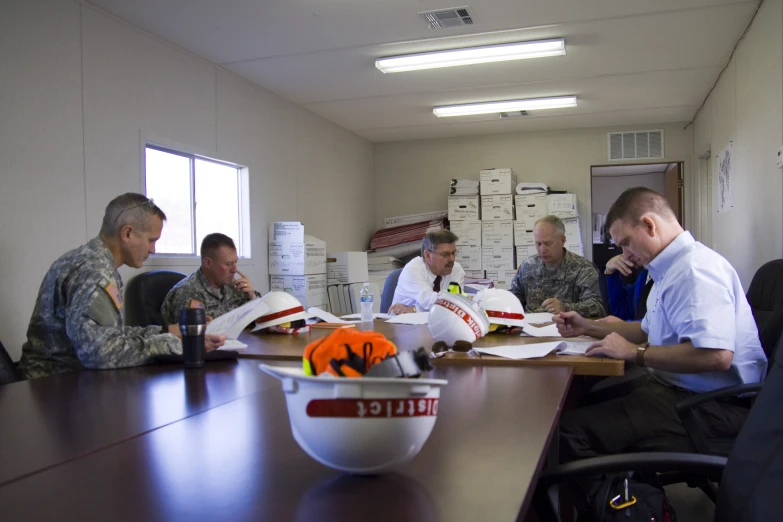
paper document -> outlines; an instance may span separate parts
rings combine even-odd
[[[485,354],[498,356],[513,359],[526,359],[543,357],[552,352],[564,355],[583,355],[592,342],[562,342],[550,342],[520,345],[499,346],[491,348],[473,348],[479,352]]]
[[[523,331],[535,337],[562,337],[557,329],[557,325],[553,324],[541,327],[535,327],[530,324],[527,324],[523,327]]]
[[[429,312],[418,312],[416,313],[410,313],[397,315],[386,321],[386,323],[395,324],[423,325],[428,324]]]
[[[349,322],[339,318],[336,316],[324,310],[314,307],[310,307],[307,311],[310,315],[311,313],[313,317],[307,320],[307,323],[310,324],[320,321],[331,323],[339,323],[350,324]]]
[[[225,344],[218,348],[218,350],[233,351],[240,351],[246,349],[247,345],[235,339],[226,339]]]
[[[528,313],[524,313],[525,321],[529,324],[539,324],[552,322],[553,314],[547,312],[535,313]]]
[[[341,316],[341,319],[346,320],[353,320],[362,318],[360,313],[356,313],[354,314],[350,314]],[[374,313],[373,315],[374,319],[388,319],[392,316],[387,313]]]
[[[237,339],[242,330],[258,318],[269,313],[269,306],[259,298],[247,302],[247,303],[229,312],[214,319],[206,326],[206,334],[225,334],[227,339]]]

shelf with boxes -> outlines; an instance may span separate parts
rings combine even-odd
[[[316,307],[329,310],[326,285],[326,243],[320,239],[304,234],[304,226],[298,222],[276,222],[270,224],[268,246],[269,250],[268,263],[271,290],[287,292],[297,298],[305,308]]]

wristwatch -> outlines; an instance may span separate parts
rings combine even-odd
[[[417,313],[417,309],[416,305],[414,305],[412,306],[413,310],[413,313]]]
[[[646,350],[649,346],[649,342],[647,342],[642,345],[637,347],[636,358],[636,362],[639,367],[645,367],[644,358],[644,354]]]

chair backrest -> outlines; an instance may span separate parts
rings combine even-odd
[[[770,361],[772,368],[734,444],[722,477],[715,512],[715,522],[757,522],[775,520],[780,513],[780,501],[777,497],[783,489],[783,415],[780,415],[780,405],[783,400],[783,368],[778,360]],[[783,360],[783,352],[778,351],[779,358]]]
[[[8,384],[18,380],[15,366],[10,356],[1,342],[0,343],[0,385]]]
[[[161,312],[161,307],[166,296],[173,286],[186,277],[184,274],[175,271],[160,270],[142,273],[136,276],[129,282],[125,291],[125,321],[128,326],[138,326],[163,325],[164,321]]]
[[[752,280],[746,296],[752,310],[758,328],[760,341],[768,357],[772,357],[777,341],[783,331],[783,259],[778,259],[766,263],[759,268]]]
[[[387,313],[392,304],[393,297],[395,292],[400,274],[403,269],[401,268],[393,271],[387,276],[382,293],[381,302],[380,313]]]
[[[602,303],[605,311],[607,315],[613,315],[610,304],[608,296],[608,289],[606,280],[606,276],[603,270],[598,270],[598,276],[599,290],[601,295]]]

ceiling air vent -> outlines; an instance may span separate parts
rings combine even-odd
[[[663,141],[663,130],[651,130],[649,131],[620,132],[608,133],[609,160],[650,159],[658,159],[664,157]]]
[[[522,111],[518,111],[500,112],[499,114],[501,119],[514,118],[516,118],[528,116],[528,112],[524,110],[520,110]]]
[[[455,28],[470,25],[475,25],[477,22],[476,18],[469,6],[451,8],[432,11],[418,12],[419,16],[427,22],[429,28],[433,30]]]

